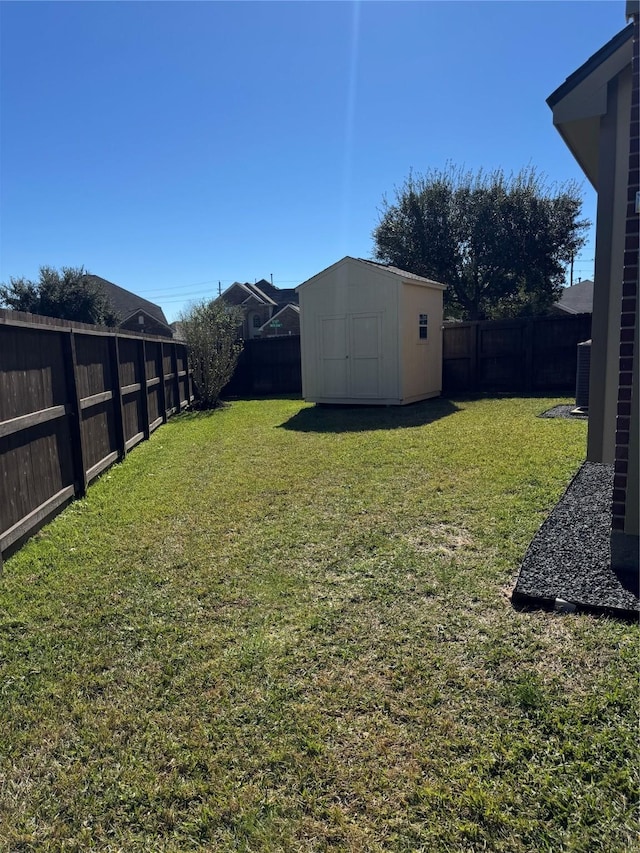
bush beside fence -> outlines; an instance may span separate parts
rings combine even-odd
[[[119,459],[172,415],[187,406],[193,398],[185,344],[171,339],[138,335],[0,309],[0,520],[0,566],[3,552],[10,552],[75,497],[83,496],[90,481]]]

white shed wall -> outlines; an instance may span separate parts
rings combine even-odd
[[[402,399],[406,402],[439,395],[442,387],[442,336],[443,300],[441,291],[426,287],[404,283],[402,287],[400,306]],[[419,338],[419,318],[421,314],[427,314],[427,340]]]

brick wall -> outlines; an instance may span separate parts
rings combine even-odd
[[[616,430],[616,444],[614,485],[612,509],[612,530],[622,532],[625,528],[625,521],[629,456],[629,442],[631,418],[634,349],[638,308],[638,255],[640,247],[639,231],[640,219],[635,210],[636,194],[640,188],[640,147],[639,84],[640,78],[639,41],[640,19],[636,12],[634,20],[632,73],[633,77],[631,107],[629,155],[629,170],[623,280],[623,290],[621,308],[618,399]]]
[[[300,335],[300,322],[299,313],[292,309],[288,309],[281,312],[275,319],[276,326],[272,326],[270,322],[262,329],[261,337],[269,337],[294,335],[296,336]]]

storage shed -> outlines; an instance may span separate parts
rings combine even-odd
[[[303,397],[310,402],[330,403],[402,405],[440,395],[442,385],[442,345],[443,293],[445,285],[384,264],[347,256],[298,286],[300,312]]]

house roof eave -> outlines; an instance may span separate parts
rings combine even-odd
[[[555,106],[589,76],[608,59],[614,55],[627,41],[631,44],[633,32],[633,24],[629,24],[594,54],[565,80],[557,89],[548,96],[546,102],[553,111]]]

